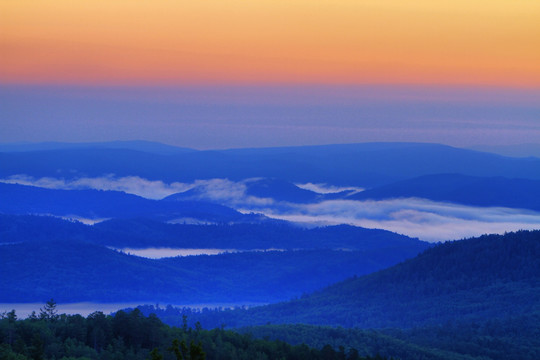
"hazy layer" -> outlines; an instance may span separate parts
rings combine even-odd
[[[284,251],[281,249],[273,249],[275,248],[267,249],[244,250],[234,249],[225,249],[203,248],[198,249],[196,248],[145,248],[141,249],[129,248],[121,248],[119,249],[115,249],[125,253],[147,258],[156,259],[168,257],[185,256],[210,255],[217,255],[227,253],[262,251]]]
[[[225,179],[198,180],[193,183],[177,183],[167,184],[161,181],[150,181],[136,176],[117,178],[111,176],[96,178],[84,178],[72,181],[50,178],[36,179],[20,175],[0,180],[6,182],[61,189],[90,188],[108,190],[119,190],[150,198],[158,198],[165,194],[169,194],[177,190],[183,191],[197,186],[204,195],[206,200],[224,204],[245,213],[257,212],[271,217],[310,225],[349,224],[362,227],[384,229],[429,241],[439,241],[452,240],[481,235],[487,233],[503,233],[522,229],[529,230],[540,228],[540,213],[528,210],[497,207],[482,207],[433,201],[417,198],[406,198],[375,201],[331,200],[308,204],[301,204],[282,202],[269,198],[259,198],[246,194],[246,181],[235,182]],[[344,189],[327,184],[313,184],[309,183],[301,186],[311,190],[326,194]]]
[[[0,100],[3,115],[0,130],[0,142],[24,142],[57,141],[77,142],[144,139],[185,147],[201,149],[330,144],[368,142],[427,142],[461,146],[538,143],[540,136],[540,124],[537,117],[540,112],[540,91],[536,89],[475,88],[455,87],[370,86],[301,86],[245,87],[223,86],[191,87],[118,87],[4,86],[0,85]]]
[[[82,302],[80,303],[61,303],[57,304],[57,308],[58,314],[78,314],[85,316],[97,311],[100,311],[107,314],[126,308],[134,308],[140,305],[144,305],[146,302],[134,303],[106,303]],[[15,310],[16,314],[19,319],[28,317],[34,310],[39,316],[40,310],[44,305],[44,303],[0,303],[0,313]],[[233,308],[239,306],[248,306],[263,305],[263,303],[214,303],[210,304],[203,303],[199,304],[170,304],[176,307],[187,307],[196,309],[211,308],[216,308],[220,307],[225,308]],[[156,302],[148,301],[146,304],[156,305]]]

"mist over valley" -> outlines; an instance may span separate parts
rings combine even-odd
[[[374,355],[373,340],[386,343],[383,354],[414,358],[419,351],[428,359],[436,351],[420,343],[428,335],[413,333],[411,328],[425,329],[445,323],[459,328],[499,320],[503,325],[521,318],[524,328],[515,334],[537,328],[528,321],[538,314],[538,230],[540,222],[540,160],[536,158],[514,158],[432,144],[379,143],[305,147],[200,151],[147,143],[50,144],[7,147],[0,154],[0,311],[15,309],[19,316],[32,316],[31,309],[53,298],[58,304],[58,311],[94,316],[95,310],[123,317],[121,308],[147,316],[153,313],[170,325],[178,325],[186,315],[190,326],[212,329],[224,326],[270,338],[318,347],[334,326],[357,329],[336,334],[334,346],[362,346]],[[447,326],[441,343],[446,344],[454,333]],[[402,342],[406,338],[423,350],[413,350]],[[470,336],[483,336],[485,329]],[[501,334],[498,341],[509,342]]]

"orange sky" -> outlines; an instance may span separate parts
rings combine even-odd
[[[340,0],[199,0],[195,1],[173,0],[0,0],[0,83],[158,84],[266,83],[373,84],[460,84],[540,88],[540,0]]]

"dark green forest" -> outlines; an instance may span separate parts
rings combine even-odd
[[[190,326],[191,321],[185,316],[174,326],[165,325],[154,313],[146,316],[138,309],[131,311],[119,311],[112,315],[95,312],[88,316],[57,314],[54,301],[50,300],[45,306],[25,319],[18,319],[15,311],[0,313],[0,360],[48,360],[131,359],[135,360],[222,359],[297,359],[375,360],[390,359],[417,360],[509,360],[538,359],[540,355],[540,313],[503,320],[490,320],[483,322],[458,322],[407,329],[351,329],[297,324],[279,325],[268,325],[228,330],[221,327],[210,330],[203,329],[199,323]]]
[[[328,344],[337,350],[340,346],[356,348],[361,354],[378,354],[402,359],[421,360],[455,360],[476,359],[509,360],[540,359],[540,312],[536,314],[505,319],[495,319],[483,321],[458,321],[432,326],[417,327],[412,329],[366,329],[334,327],[325,327],[299,324],[279,325],[267,325],[236,329],[242,333],[246,333],[258,338],[279,339],[292,344],[305,344],[317,348]]]
[[[129,312],[119,311],[113,315],[106,315],[101,312],[94,312],[88,316],[57,314],[55,302],[51,299],[38,313],[34,313],[24,320],[18,319],[14,310],[0,315],[0,360],[89,360],[93,359],[116,360],[164,360],[243,359],[248,360],[269,359],[374,360],[384,360],[382,356],[362,357],[356,349],[340,347],[336,349],[328,345],[318,348],[309,347],[305,344],[291,345],[279,340],[256,339],[252,336],[218,328],[211,330],[203,330],[198,323],[195,327],[189,327],[185,318],[180,327],[171,327],[162,323],[154,314],[146,317],[138,310]]]

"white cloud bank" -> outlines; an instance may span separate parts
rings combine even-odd
[[[364,188],[356,187],[348,186],[350,187],[344,187],[334,186],[322,183],[315,183],[307,182],[309,183],[302,184],[296,183],[295,185],[300,188],[312,191],[321,194],[327,194],[336,193],[344,191],[352,191],[351,195],[359,192],[364,191]]]
[[[247,195],[247,184],[252,181],[256,181],[258,179],[247,179],[242,181],[236,182],[225,179],[210,179],[208,180],[198,180],[191,184],[190,186],[199,190],[198,194],[194,195],[195,199],[202,200],[208,200],[218,202],[227,206],[234,207],[247,205],[256,207],[263,206],[269,206],[273,204],[274,200],[270,198],[263,198]]]
[[[314,225],[347,224],[369,228],[384,229],[429,241],[437,241],[452,240],[481,235],[487,233],[501,233],[523,229],[540,229],[540,213],[526,210],[497,207],[479,207],[431,201],[415,198],[374,201],[335,200],[311,204],[297,204],[274,201],[273,199],[252,197],[246,194],[247,184],[254,179],[236,182],[225,179],[198,180],[190,184],[176,182],[168,184],[161,181],[153,181],[134,176],[116,178],[112,175],[95,178],[83,178],[72,180],[49,178],[36,179],[22,174],[5,179],[0,179],[0,182],[11,183],[58,189],[94,189],[122,191],[152,199],[159,199],[172,194],[195,188],[199,190],[200,198],[217,202],[237,209],[243,212],[258,212],[273,218]],[[343,190],[324,184],[308,184],[303,187],[322,193]]]
[[[4,179],[0,179],[0,182],[33,186],[52,189],[76,190],[85,189],[93,189],[104,190],[121,191],[151,199],[161,199],[172,194],[189,190],[194,185],[176,182],[168,184],[158,180],[148,180],[137,176],[117,177],[110,175],[100,177],[71,179],[68,180],[50,177],[36,178],[24,175],[15,175]]]
[[[326,201],[316,204],[290,204],[290,208],[286,211],[279,211],[269,208],[261,210],[264,214],[270,217],[301,223],[316,224],[349,224],[363,227],[384,229],[433,242],[458,239],[490,233],[501,233],[523,229],[540,229],[540,213],[526,210],[497,207],[478,207],[438,202],[414,198],[375,201],[364,201],[338,200]]]
[[[173,194],[184,192],[195,188],[199,190],[197,194],[193,194],[193,198],[203,200],[210,200],[222,203],[226,203],[232,206],[243,204],[262,206],[272,204],[274,200],[267,198],[259,198],[246,195],[247,183],[257,179],[247,179],[243,181],[236,182],[225,179],[197,180],[192,183],[175,182],[168,184],[158,180],[149,180],[136,176],[116,177],[112,174],[104,176],[91,178],[84,178],[68,179],[47,177],[37,178],[25,175],[14,175],[0,180],[0,183],[17,184],[51,189],[74,190],[90,189],[120,191],[150,199],[158,200]]]

